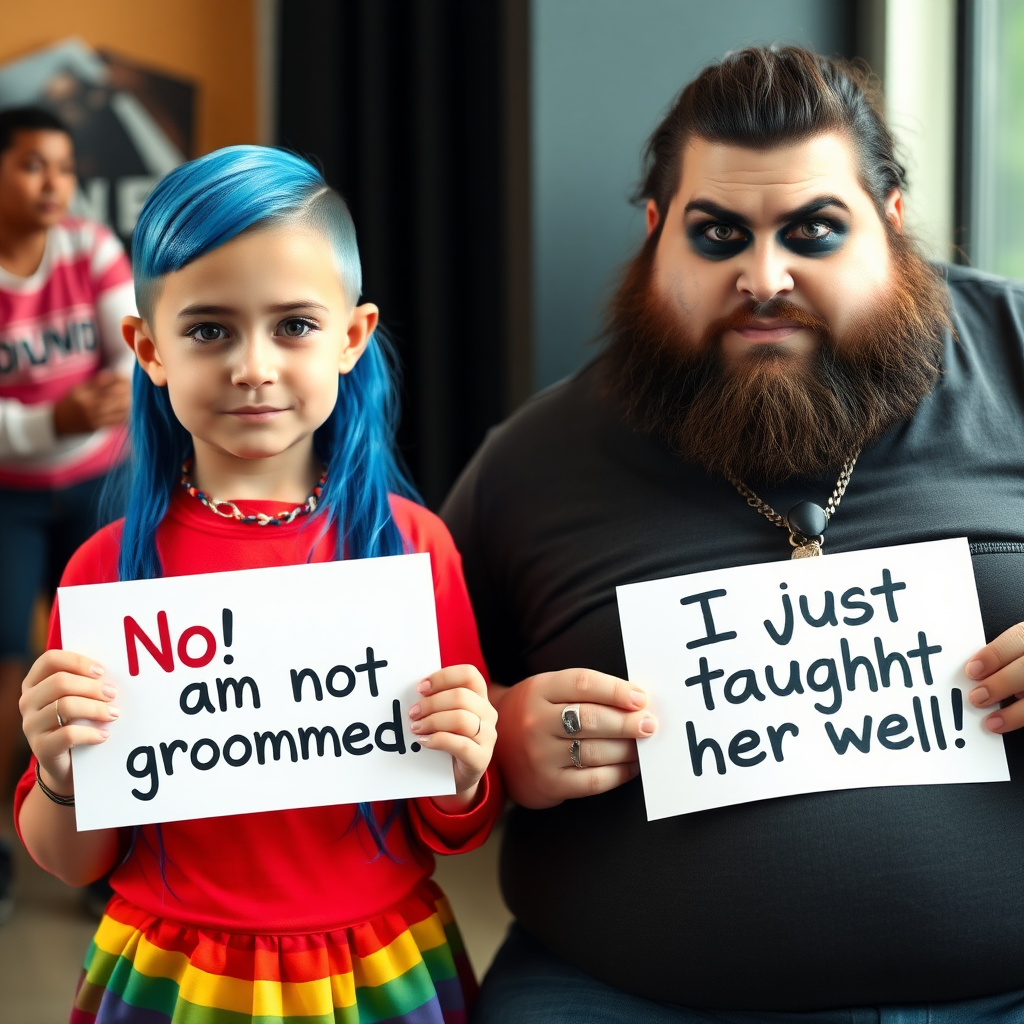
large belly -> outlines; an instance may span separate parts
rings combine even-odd
[[[1024,737],[1009,737],[1011,783],[881,788],[803,795],[646,822],[639,781],[600,797],[571,801],[547,811],[516,810],[509,823],[503,851],[502,880],[507,902],[522,924],[562,957],[608,983],[654,999],[707,1008],[798,1010],[864,1004],[928,1002],[966,998],[1024,987],[1024,913]]]

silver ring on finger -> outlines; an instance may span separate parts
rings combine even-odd
[[[561,722],[566,735],[573,736],[581,731],[580,710],[580,703],[565,706],[561,713]]]
[[[64,728],[65,723],[61,716],[59,709],[59,698],[55,700],[54,704],[58,728]]]
[[[471,738],[476,738],[480,734],[482,727],[482,719],[478,714],[478,727],[476,731]]]
[[[569,754],[572,764],[578,769],[582,769],[584,766],[581,760],[581,746],[579,740],[573,740],[569,748]]]

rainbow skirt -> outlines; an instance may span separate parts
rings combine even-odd
[[[429,879],[386,913],[353,926],[310,934],[250,935],[188,925],[147,914],[116,896],[109,903],[87,955],[69,1024],[353,1024],[369,1022],[407,1022],[411,1024],[466,1024],[467,999],[475,995],[476,983],[447,901],[439,889]]]

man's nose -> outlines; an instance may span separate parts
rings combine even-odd
[[[270,340],[255,334],[243,339],[237,348],[235,362],[232,372],[232,384],[255,389],[276,382],[278,377],[274,354],[275,348]]]
[[[759,240],[740,256],[741,262],[736,284],[739,292],[746,298],[752,299],[757,302],[766,302],[779,295],[787,294],[793,290],[794,286],[790,263],[790,255],[771,241]]]

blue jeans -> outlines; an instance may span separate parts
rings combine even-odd
[[[29,654],[31,612],[37,596],[42,592],[52,593],[68,560],[78,547],[103,524],[99,509],[99,496],[105,477],[98,477],[56,491],[0,489],[0,607],[0,660],[27,660]]]
[[[483,982],[480,997],[471,1018],[472,1024],[1021,1024],[1024,1020],[1024,991],[949,1003],[914,1006],[864,1007],[793,1013],[697,1010],[648,1000],[611,987],[554,956],[515,923]]]

